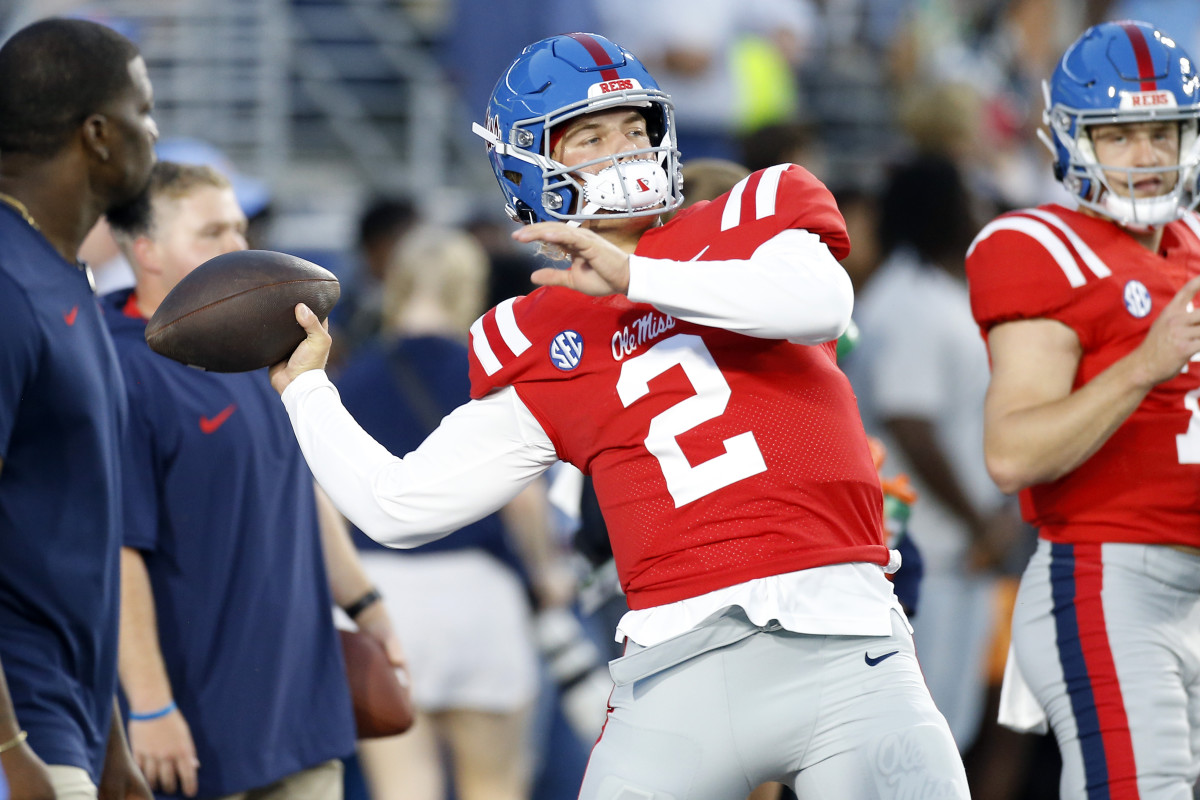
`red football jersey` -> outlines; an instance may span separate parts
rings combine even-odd
[[[1073,387],[1077,389],[1141,344],[1152,323],[1187,280],[1200,273],[1200,221],[1194,214],[1165,226],[1160,254],[1151,253],[1111,222],[1053,205],[1002,215],[983,229],[968,253],[967,268],[973,312],[985,336],[992,326],[1008,321],[1035,318],[1055,319],[1077,332],[1083,352]],[[1200,546],[1200,363],[1194,361],[1179,375],[1155,387],[1134,412],[1095,454],[1065,477],[1021,491],[1020,498],[1025,519],[1040,528],[1041,537],[1057,542],[1116,542],[1171,543]]]
[[[490,310],[472,330],[471,393],[478,398],[503,385],[512,385],[554,443],[559,456],[592,476],[630,608],[639,609],[673,602],[753,579],[827,564],[860,561],[887,564],[888,554],[882,539],[880,488],[850,385],[835,363],[835,343],[807,347],[688,323],[622,296],[594,298],[561,287],[544,287]],[[641,238],[638,255],[676,260],[747,259],[760,244],[787,228],[803,228],[819,235],[837,257],[849,250],[843,221],[827,189],[802,168],[782,166],[756,173],[728,195],[693,207]]]

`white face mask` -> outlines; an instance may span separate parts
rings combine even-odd
[[[581,174],[584,180],[583,195],[585,206],[584,213],[590,213],[596,209],[615,211],[635,211],[652,208],[664,204],[671,196],[671,185],[665,170],[654,160],[640,159],[620,163],[606,167],[596,174]]]

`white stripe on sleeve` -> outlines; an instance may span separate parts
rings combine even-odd
[[[479,317],[470,327],[471,343],[473,351],[488,376],[493,375],[500,370],[501,364],[491,347],[484,330],[483,317]]]
[[[729,193],[722,214],[720,231],[725,231],[737,226],[740,222],[742,199],[749,177],[738,182]]]
[[[513,309],[516,298],[509,298],[496,306],[496,320],[501,336],[513,354],[519,356],[531,346],[530,342],[517,325]]]
[[[1058,216],[1039,209],[1029,209],[1028,213],[1052,225],[1065,235],[1090,271],[1098,278],[1105,278],[1111,276],[1111,271],[1107,266],[1073,229],[1064,222]]]
[[[1040,243],[1054,259],[1067,278],[1072,287],[1078,287],[1085,284],[1086,280],[1076,261],[1064,244],[1043,222],[1025,217],[1003,217],[992,221],[982,229],[966,252],[969,258],[977,245],[995,232],[1007,230],[1026,234]]]
[[[756,191],[756,207],[755,211],[756,219],[761,219],[772,216],[776,213],[776,204],[778,189],[783,173],[791,166],[785,163],[773,166],[764,171]]]

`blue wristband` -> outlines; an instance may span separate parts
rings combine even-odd
[[[155,711],[143,713],[130,712],[129,718],[134,721],[147,721],[157,719],[165,716],[176,710],[177,706],[173,699],[164,707]]]

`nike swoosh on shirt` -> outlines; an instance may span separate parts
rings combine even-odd
[[[78,312],[78,305],[75,305],[70,311],[63,313],[63,319],[68,326],[74,326]]]
[[[898,649],[893,651],[889,652],[875,658],[870,657],[869,653],[864,653],[864,659],[866,664],[871,667],[875,666],[886,659],[899,653]]]
[[[706,245],[702,250],[689,260],[692,261],[698,260],[710,247],[712,245]]]
[[[199,426],[202,432],[206,434],[211,434],[218,430],[230,417],[236,409],[236,404],[231,404],[220,412],[211,418],[207,417],[201,416],[199,420]]]

